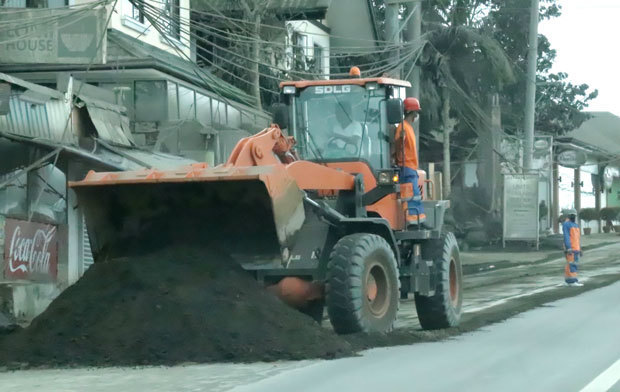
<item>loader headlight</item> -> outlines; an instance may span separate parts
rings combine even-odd
[[[284,86],[282,92],[286,95],[292,95],[296,94],[296,90],[297,90],[295,86]]]
[[[378,184],[381,185],[391,185],[399,182],[399,178],[398,174],[393,171],[380,171],[378,175]]]

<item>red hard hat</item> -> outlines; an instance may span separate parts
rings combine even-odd
[[[422,110],[421,109],[419,100],[417,98],[409,97],[404,100],[404,106],[405,112],[418,111]]]

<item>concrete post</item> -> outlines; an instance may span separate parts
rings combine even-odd
[[[396,45],[400,44],[399,14],[400,3],[388,3],[386,4],[385,17],[385,40],[388,41],[388,45]],[[394,65],[399,61],[399,50],[395,48],[392,50],[388,51],[388,55]],[[397,78],[401,78],[400,71],[400,67],[393,71],[393,76]]]
[[[553,200],[551,208],[551,213],[552,225],[554,234],[559,234],[559,228],[558,219],[560,214],[559,207],[559,174],[558,176],[559,170],[559,166],[557,162],[553,162],[553,173],[552,171],[553,179],[553,187],[552,194]]]
[[[77,208],[78,208],[78,203],[77,196],[72,188],[67,188],[67,214],[68,236],[67,251],[68,255],[67,270],[67,285],[70,285],[76,282],[81,276],[80,266],[82,262],[81,254],[80,238],[81,218]],[[78,172],[73,164],[69,164],[67,180],[71,180],[75,178],[79,178],[77,172]]]
[[[574,207],[578,214],[581,208],[581,187],[580,182],[581,184],[580,168],[576,168],[578,169],[574,169]]]
[[[409,7],[413,9],[413,15],[407,20],[407,41],[412,45],[419,45],[419,41],[421,36],[422,14],[422,0],[415,0],[408,3]],[[408,81],[411,83],[412,87],[407,89],[407,96],[420,99],[420,83],[421,71],[419,66],[413,64],[413,68]],[[420,135],[419,116],[415,121],[413,125],[416,137],[416,145],[419,149],[419,133]],[[422,107],[424,107],[424,103],[422,102]],[[418,150],[418,157],[420,154]]]
[[[594,183],[595,203],[595,208],[597,212],[597,216],[600,212],[601,206],[601,190],[602,186],[600,177],[600,174]],[[598,233],[602,233],[602,227],[600,217],[596,219],[598,229]]]
[[[536,80],[538,45],[538,29],[539,7],[539,0],[532,0],[531,7],[529,35],[528,62],[526,81],[525,114],[524,123],[525,140],[524,141],[524,168],[526,172],[532,169],[533,143],[534,136],[535,116]]]

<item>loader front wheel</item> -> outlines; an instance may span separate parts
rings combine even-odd
[[[326,299],[328,314],[335,331],[340,334],[360,332],[386,332],[391,330],[398,312],[400,283],[398,276],[397,264],[392,250],[385,239],[377,235],[364,233],[359,233],[346,236],[340,239],[332,250],[328,267]]]
[[[434,266],[437,270],[436,275],[438,279],[433,296],[426,296],[415,293],[415,303],[419,321],[424,330],[439,329],[453,327],[459,325],[462,308],[462,270],[457,242],[453,233],[447,233],[442,236],[442,242],[428,244],[437,248],[427,250],[433,255]]]

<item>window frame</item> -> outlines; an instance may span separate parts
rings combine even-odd
[[[168,38],[174,41],[181,42],[181,25],[180,6],[181,8],[180,0],[162,0],[163,7],[162,12],[165,18],[163,21],[165,33]]]
[[[320,74],[324,74],[324,66],[323,62],[324,58],[324,47],[314,42],[313,49],[314,71]]]

